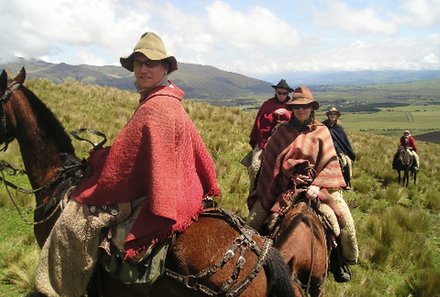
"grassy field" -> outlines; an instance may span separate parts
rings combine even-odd
[[[396,183],[396,174],[391,168],[391,160],[396,148],[397,136],[401,134],[400,130],[388,134],[386,129],[399,129],[408,128],[414,131],[426,131],[430,129],[426,115],[430,114],[433,122],[432,127],[439,127],[440,109],[427,105],[423,111],[421,106],[400,107],[371,114],[343,114],[343,122],[358,156],[354,166],[353,190],[345,192],[344,196],[351,207],[356,225],[360,250],[360,264],[353,266],[354,277],[350,283],[336,284],[330,276],[326,284],[326,296],[357,296],[362,297],[402,296],[440,296],[440,145],[423,142],[418,142],[421,153],[421,168],[416,185],[405,188]],[[246,205],[248,182],[246,170],[239,162],[249,149],[248,136],[255,116],[255,112],[245,112],[237,108],[218,107],[196,102],[187,101],[183,104],[196,125],[215,161],[219,183],[222,190],[221,205],[245,218],[248,213]],[[27,85],[54,111],[69,132],[83,126],[106,132],[110,143],[130,116],[137,102],[137,94],[113,89],[82,85],[74,81],[56,85],[44,80],[30,81]],[[4,188],[0,186],[0,296],[9,297],[23,296],[33,291],[35,265],[39,251],[33,238],[32,226],[25,224],[11,203]],[[13,192],[16,201],[26,218],[30,220],[33,203],[33,197]],[[16,143],[12,143],[8,151],[1,157],[16,166],[22,168],[20,155]],[[90,145],[73,141],[79,156],[87,156]],[[27,188],[26,175],[10,176],[6,175],[9,179]],[[415,121],[401,127],[396,123],[405,123],[405,112],[410,112]],[[317,118],[325,119],[321,111]]]
[[[381,108],[379,112],[365,112],[355,113],[351,112],[343,113],[341,117],[342,123],[346,129],[356,131],[365,131],[377,134],[399,136],[403,135],[403,129],[410,129],[413,135],[423,134],[429,132],[440,130],[440,105],[412,105],[408,106],[391,108]],[[316,115],[321,119],[325,119],[325,112],[321,111]]]

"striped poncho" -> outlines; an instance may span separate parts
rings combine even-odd
[[[324,125],[316,121],[311,122],[307,125],[302,125],[294,119],[288,123],[280,125],[269,140],[264,152],[263,161],[259,178],[256,189],[248,198],[248,207],[251,208],[256,200],[259,199],[263,207],[267,210],[278,211],[282,203],[281,194],[288,190],[291,185],[290,179],[292,174],[298,165],[306,165],[310,166],[315,170],[316,174],[312,184],[322,188],[333,189],[337,189],[345,186],[345,184],[338,160],[329,131]]]

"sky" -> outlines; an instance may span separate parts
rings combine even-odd
[[[0,2],[0,64],[17,57],[21,57],[55,63],[99,65],[119,65],[119,57],[129,55],[142,34],[148,31],[154,32],[162,37],[169,55],[173,55],[180,62],[215,66],[220,69],[262,79],[267,76],[280,73],[299,72],[378,70],[440,70],[440,0],[308,0],[253,1],[249,0],[92,0],[16,0]]]

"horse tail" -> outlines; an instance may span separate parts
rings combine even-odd
[[[269,256],[265,264],[264,263],[264,268],[269,278],[271,278],[273,282],[273,288],[271,291],[270,296],[279,296],[277,297],[286,296],[295,296],[294,292],[292,288],[291,277],[291,273],[288,268],[288,267],[284,262],[281,256],[278,251],[272,248],[270,252]]]

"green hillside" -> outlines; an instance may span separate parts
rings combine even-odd
[[[378,296],[440,296],[440,145],[419,141],[421,165],[417,186],[412,184],[407,189],[396,183],[396,174],[391,168],[391,160],[396,148],[396,137],[376,134],[353,127],[356,116],[347,112],[344,118],[349,136],[359,158],[354,164],[353,190],[345,192],[345,197],[351,207],[356,224],[360,249],[360,264],[353,267],[354,279],[346,284],[337,284],[329,277],[326,284],[326,296]],[[246,202],[248,183],[246,170],[240,163],[241,158],[249,151],[248,136],[255,116],[255,112],[246,112],[236,108],[214,106],[186,99],[184,106],[195,123],[215,161],[219,183],[223,194],[219,204],[243,217],[247,216]],[[34,80],[26,83],[55,113],[68,131],[83,127],[93,128],[106,133],[110,144],[131,115],[138,100],[137,94],[112,88],[87,85],[74,81],[68,81],[58,85],[46,80]],[[32,233],[32,226],[26,224],[14,208],[3,187],[0,188],[0,296],[11,297],[25,295],[33,290],[34,271],[38,252]],[[12,192],[26,220],[32,220],[33,197]],[[22,169],[18,146],[14,141],[6,153],[1,158]],[[387,129],[387,117],[370,120],[365,114],[364,129]],[[79,156],[86,157],[90,145],[73,141]],[[10,176],[4,171],[7,178],[25,187],[29,187],[24,175]],[[440,109],[433,109],[433,117],[440,118]]]

